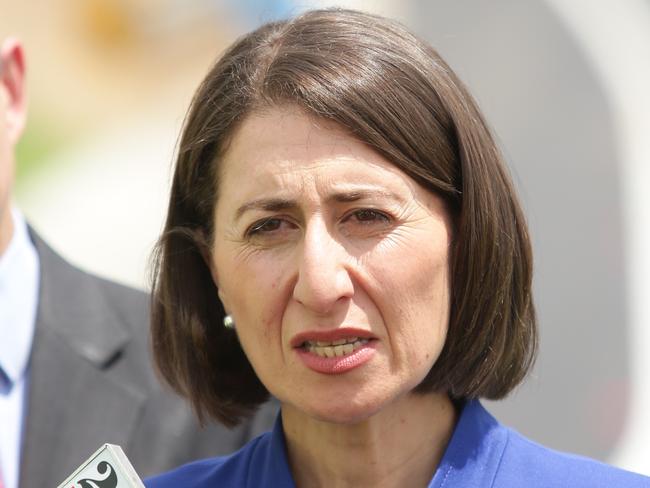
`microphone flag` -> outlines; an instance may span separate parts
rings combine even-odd
[[[105,444],[74,471],[58,488],[145,488],[142,482],[120,446],[109,444]]]

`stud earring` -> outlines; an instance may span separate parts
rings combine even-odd
[[[225,328],[229,329],[233,329],[235,328],[235,324],[234,320],[230,314],[224,316],[223,320],[223,324]]]

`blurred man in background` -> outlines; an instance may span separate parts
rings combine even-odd
[[[150,365],[148,346],[148,299],[145,294],[87,274],[73,267],[56,254],[37,236],[11,201],[15,164],[14,151],[25,125],[26,109],[23,49],[16,39],[5,39],[0,46],[0,427],[0,488],[27,488],[57,485],[104,442],[121,445],[141,477],[159,472],[189,460],[233,451],[269,426],[274,417],[273,406],[266,407],[251,423],[232,431],[215,426],[200,430],[183,401],[160,388]]]

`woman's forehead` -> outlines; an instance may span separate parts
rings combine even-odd
[[[351,152],[359,149],[364,144],[350,136],[344,129],[332,121],[312,116],[297,106],[290,105],[270,108],[263,111],[256,111],[247,116],[230,137],[229,144],[224,156],[228,157],[229,153],[253,155],[266,152],[270,146],[276,151],[282,149],[284,153],[296,156],[309,151],[321,151],[325,154]]]
[[[369,146],[355,138],[332,122],[317,119],[297,110],[277,109],[248,117],[241,125],[233,136],[225,153],[219,162],[220,184],[222,190],[231,185],[240,187],[254,184],[281,189],[299,185],[308,186],[312,185],[325,186],[338,192],[365,191],[363,186],[380,188],[403,185],[411,178]]]

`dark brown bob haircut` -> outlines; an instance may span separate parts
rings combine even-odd
[[[155,362],[164,379],[178,392],[188,398],[202,420],[207,416],[234,426],[268,398],[268,392],[257,377],[240,346],[235,332],[223,326],[224,310],[206,262],[212,247],[215,203],[219,195],[218,167],[230,137],[248,115],[272,107],[295,106],[317,119],[332,121],[446,201],[453,220],[453,244],[450,252],[451,306],[448,333],[443,352],[417,391],[445,391],[454,399],[482,397],[497,399],[504,397],[524,378],[534,359],[537,341],[536,321],[531,293],[532,255],[525,220],[503,159],[473,98],[436,51],[395,21],[356,11],[334,9],[307,12],[290,20],[269,23],[238,39],[218,60],[199,87],[187,115],[179,147],[166,224],[153,258],[152,334]]]

